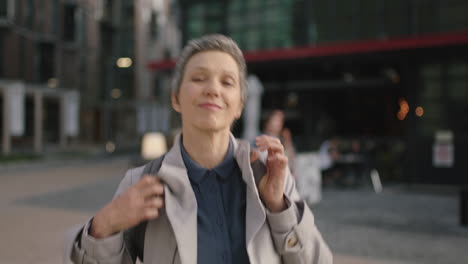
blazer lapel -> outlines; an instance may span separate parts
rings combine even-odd
[[[182,264],[197,264],[197,207],[196,198],[191,187],[187,172],[181,156],[179,143],[180,135],[174,140],[174,145],[166,155],[163,161],[160,169],[157,175],[162,179],[165,184],[165,210],[170,224],[174,233],[180,258]],[[145,245],[145,248],[150,248],[152,245]]]
[[[251,242],[253,238],[265,222],[266,220],[266,213],[263,205],[260,199],[256,185],[252,169],[250,162],[250,146],[248,142],[241,140],[237,140],[231,135],[234,143],[234,147],[235,155],[236,159],[241,170],[243,179],[247,186],[246,191],[246,245],[248,249]]]

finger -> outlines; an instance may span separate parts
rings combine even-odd
[[[256,138],[256,141],[257,145],[263,145],[261,146],[268,145],[280,145],[282,144],[280,140],[278,138],[270,136],[264,135],[261,136]]]
[[[164,194],[164,185],[160,182],[155,182],[155,183],[142,187],[141,186],[140,193],[144,196],[142,197],[148,198],[154,196],[163,196]]]
[[[148,185],[154,184],[156,181],[156,177],[153,177],[155,176],[149,174],[145,174],[139,181],[136,185],[137,188],[143,188]]]
[[[269,155],[276,153],[284,153],[284,147],[280,141],[279,139],[271,137],[264,137],[262,136],[256,140],[257,145],[261,151],[268,150]]]
[[[148,208],[144,210],[143,217],[144,219],[148,220],[157,218],[159,215],[159,210],[157,209],[152,208]]]
[[[164,199],[164,198],[159,196],[155,196],[155,197],[150,198],[145,201],[145,207],[148,208],[157,208],[155,209],[163,208],[165,204]]]
[[[250,153],[250,162],[253,163],[258,160],[259,156],[258,151],[254,150]]]
[[[278,140],[279,142],[279,139],[275,137],[267,135],[263,135],[256,137],[256,143],[267,141],[274,141]]]
[[[278,174],[274,172],[278,172],[286,169],[288,165],[288,159],[287,157],[283,155],[279,155],[275,154],[270,157],[268,157],[266,165],[269,173]]]
[[[286,166],[288,163],[288,157],[282,154],[278,153],[272,155],[270,155],[267,160],[269,163],[270,164],[275,166],[286,167]]]

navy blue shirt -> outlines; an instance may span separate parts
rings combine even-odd
[[[228,151],[223,161],[213,169],[208,169],[200,167],[197,163],[190,158],[184,148],[181,139],[181,151],[183,160],[188,172],[189,179],[197,200],[198,209],[197,218],[197,240],[198,244],[197,251],[197,263],[210,264],[220,263],[233,264],[238,264],[249,263],[246,247],[245,236],[246,189],[246,185],[242,179],[242,174],[234,157],[233,150],[233,145],[230,141]]]

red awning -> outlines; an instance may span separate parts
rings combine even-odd
[[[343,55],[376,52],[411,49],[436,47],[454,45],[468,44],[468,31],[452,33],[434,34],[414,37],[393,39],[379,40],[354,41],[326,44],[315,45],[303,47],[297,47],[284,49],[264,50],[253,51],[244,53],[247,62],[260,62],[280,60],[288,60],[318,57]],[[175,66],[175,61],[171,60],[166,60],[162,61],[152,61],[148,63],[147,68],[151,71],[155,71],[171,69]]]

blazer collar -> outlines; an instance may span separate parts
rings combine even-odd
[[[197,207],[196,198],[190,184],[185,165],[181,156],[180,143],[180,134],[175,137],[173,146],[165,156],[160,169],[158,175],[165,183],[165,208],[168,219],[172,227],[177,244],[181,263],[186,264],[197,264]]]
[[[234,144],[234,155],[241,170],[243,179],[247,186],[246,191],[246,245],[248,249],[253,238],[260,229],[266,220],[266,214],[265,209],[260,199],[251,164],[250,155],[250,143],[244,140],[235,140],[234,136],[231,134]]]

